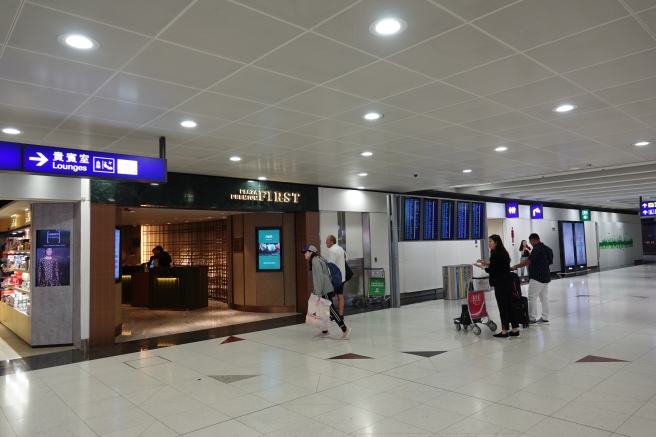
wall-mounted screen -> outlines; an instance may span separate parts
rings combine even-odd
[[[70,286],[70,230],[55,229],[51,230],[37,230],[36,239],[37,276],[36,281],[36,287],[43,287],[66,286]]]
[[[449,240],[454,239],[454,212],[455,202],[448,200],[442,200],[440,203],[441,207],[440,220],[441,225],[440,230],[440,238],[443,240]]]
[[[579,269],[585,268],[587,265],[587,256],[586,251],[585,232],[584,223],[580,222],[574,222],[574,235],[575,247],[576,263]]]
[[[423,240],[437,240],[439,235],[439,231],[438,227],[439,221],[439,200],[428,200],[428,199],[424,201],[424,223],[423,225],[424,229]]]
[[[571,272],[575,271],[576,262],[574,240],[574,227],[572,222],[565,222],[561,221],[559,224],[559,231],[561,251],[560,255],[561,257],[561,264],[563,272]]]
[[[462,202],[458,201],[456,208],[457,214],[457,218],[456,239],[469,239],[470,235],[470,206],[469,202]]]
[[[476,240],[484,238],[485,216],[485,203],[472,203],[472,221],[471,238]]]
[[[419,232],[420,224],[420,199],[416,198],[404,198],[404,240],[409,241],[419,240],[420,236]]]
[[[114,271],[115,281],[118,282],[121,280],[121,234],[120,229],[115,229],[115,260]]]
[[[282,271],[281,238],[281,228],[277,227],[270,227],[266,228],[256,228],[257,244],[257,271]]]

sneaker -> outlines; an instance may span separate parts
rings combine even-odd
[[[352,330],[353,329],[349,327],[345,332],[343,332],[341,339],[345,340],[348,339],[349,336]]]
[[[510,331],[508,332],[509,336],[514,337],[519,337],[520,333],[520,331],[517,331],[515,332]]]
[[[329,338],[330,336],[331,335],[327,332],[325,333],[321,332],[318,334],[314,335],[314,338]]]
[[[537,320],[537,323],[545,324],[549,324],[549,321],[547,320],[543,320],[545,319],[541,318]]]
[[[334,323],[335,323],[335,320],[332,315],[330,316],[329,317],[329,322]]]
[[[529,324],[536,324],[537,322],[537,320],[533,319],[531,320],[529,320]]]

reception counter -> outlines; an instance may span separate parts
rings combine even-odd
[[[152,269],[148,272],[131,272],[130,276],[124,274],[123,281],[124,290],[129,287],[130,302],[132,307],[147,307],[151,309],[188,310],[208,307],[208,266],[182,266],[180,267],[160,267]],[[124,292],[124,297],[129,293]]]

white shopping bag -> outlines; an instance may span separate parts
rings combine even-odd
[[[331,301],[321,298],[316,295],[312,294],[309,299],[308,304],[308,310],[306,316],[306,323],[322,330],[328,330]]]

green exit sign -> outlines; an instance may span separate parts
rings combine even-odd
[[[580,210],[580,217],[581,221],[590,221],[591,219],[590,210],[588,209],[584,209]]]

